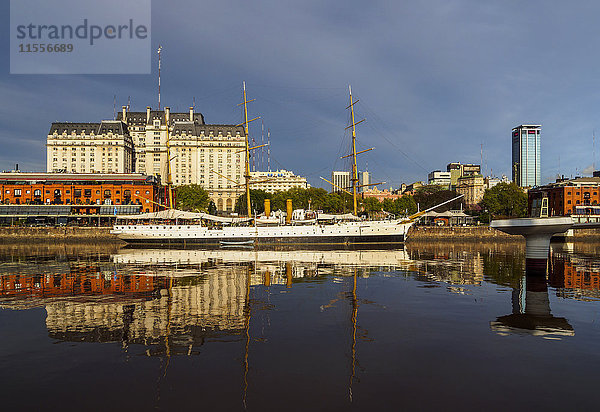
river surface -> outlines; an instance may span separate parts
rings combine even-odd
[[[286,250],[222,249],[212,250],[136,249],[90,246],[3,246],[0,253],[0,387],[3,410],[319,410],[533,410],[598,409],[597,387],[600,374],[600,245],[578,244],[553,245],[546,274],[526,273],[523,244],[416,244],[399,249],[377,250]]]

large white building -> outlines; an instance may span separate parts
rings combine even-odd
[[[350,172],[346,171],[332,171],[331,182],[333,183],[331,192],[339,192],[343,190],[341,189],[349,190],[351,185],[350,176]]]
[[[206,189],[220,211],[232,211],[237,197],[243,192],[243,187],[233,182],[244,183],[244,157],[245,135],[243,126],[206,124],[201,113],[195,113],[192,107],[187,113],[172,113],[167,106],[162,111],[154,111],[149,107],[143,112],[128,112],[124,106],[116,120],[97,123],[53,123],[48,137],[47,168],[49,172],[65,170],[71,172],[139,173],[160,176],[163,183],[167,183],[167,162],[170,157],[173,185],[197,184]],[[167,120],[168,118],[170,152],[167,154]]]
[[[133,145],[132,140],[128,132],[127,125],[120,121],[103,121],[99,123],[52,123],[47,139],[47,172],[92,173],[133,173]]]
[[[277,171],[261,172],[262,171],[250,172],[252,183],[251,188],[257,190],[263,190],[267,192],[272,193],[279,191],[286,191],[293,188],[300,188],[305,189],[310,187],[305,177],[295,175],[292,171],[282,170]]]

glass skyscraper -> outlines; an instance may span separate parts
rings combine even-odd
[[[512,179],[519,187],[534,187],[541,185],[540,148],[540,143],[541,125],[521,125],[512,129]]]

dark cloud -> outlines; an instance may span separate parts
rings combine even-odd
[[[241,81],[246,79],[249,95],[258,100],[250,106],[253,116],[261,116],[272,135],[274,164],[309,176],[312,184],[320,184],[318,177],[343,164],[338,159],[345,146],[340,144],[346,123],[347,85],[351,83],[358,102],[358,117],[367,119],[358,129],[360,146],[377,148],[362,158],[376,179],[394,184],[426,179],[427,171],[444,168],[450,161],[479,162],[482,143],[486,172],[510,174],[510,128],[523,123],[542,123],[542,176],[571,175],[580,165],[593,163],[592,139],[598,103],[597,17],[600,4],[555,2],[407,1],[342,2],[324,1],[190,1],[153,1],[152,41],[154,51],[160,42],[164,48],[163,103],[184,111],[196,97],[196,105],[210,123],[238,123]],[[6,58],[0,78],[0,144],[7,148],[0,157],[0,169],[7,169],[17,162],[42,170],[45,166],[44,139],[51,121],[95,121],[112,117],[114,94],[119,108],[131,96],[133,109],[142,110],[148,105],[156,107],[156,75],[90,76],[10,76]],[[251,131],[256,140],[260,138],[260,123],[256,122]],[[0,7],[7,26],[8,1]],[[5,38],[0,45],[6,57],[9,43]]]

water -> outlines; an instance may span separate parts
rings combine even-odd
[[[146,410],[150,409],[265,410],[531,409],[597,408],[596,387],[599,352],[600,244],[553,245],[548,278],[524,273],[524,247],[520,244],[411,244],[400,250],[335,251],[175,250],[118,249],[87,246],[4,247],[0,252],[0,391],[4,410]]]

